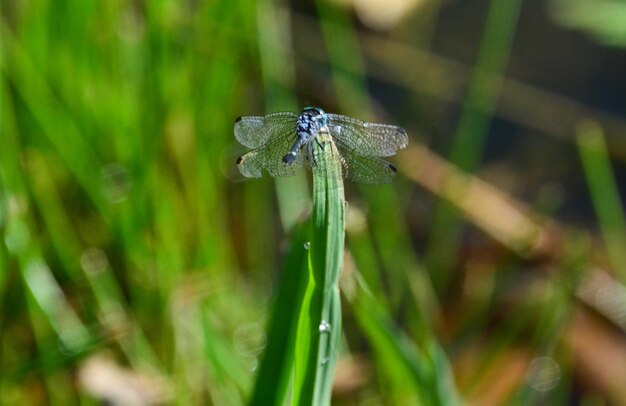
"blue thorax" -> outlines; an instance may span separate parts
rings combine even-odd
[[[299,116],[296,125],[296,133],[300,136],[316,136],[321,129],[327,125],[328,121],[327,115],[321,108],[315,107],[306,107]]]

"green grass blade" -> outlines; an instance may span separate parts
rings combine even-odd
[[[472,173],[479,165],[492,114],[499,92],[502,75],[504,70],[517,24],[521,0],[492,0],[477,60],[473,72],[450,154],[450,160],[461,168]],[[446,286],[450,277],[450,271],[456,257],[454,254],[461,231],[461,219],[457,216],[454,208],[446,201],[442,201],[435,210],[427,250],[426,265],[433,273],[433,282],[438,289]]]
[[[377,300],[361,278],[358,291],[351,303],[357,322],[367,337],[383,376],[383,385],[389,385],[384,391],[386,397],[395,404],[456,405],[462,403],[456,390],[452,370],[446,355],[431,333],[422,330],[419,349],[406,334],[398,329],[391,316]]]
[[[626,282],[626,228],[626,220],[615,177],[612,170],[607,147],[602,130],[596,122],[584,122],[579,127],[577,133],[577,144],[591,194],[610,260],[621,281]]]
[[[338,285],[337,284],[343,259],[344,239],[344,221],[345,203],[340,163],[336,158],[337,150],[330,140],[320,136],[320,141],[324,143],[325,149],[318,149],[318,166],[313,175],[314,194],[309,257],[309,282],[301,315],[301,321],[298,333],[296,353],[294,404],[319,405],[329,404],[341,330],[341,314]]]
[[[343,260],[345,203],[340,163],[335,157],[338,152],[329,139],[320,139],[327,147],[319,149],[318,166],[314,173],[314,202],[310,234],[303,226],[298,228],[292,239],[292,246],[286,261],[284,274],[274,307],[268,335],[268,346],[264,355],[251,401],[251,405],[283,405],[292,370],[294,374],[293,404],[329,404],[341,329],[341,316],[338,281]]]
[[[294,350],[295,340],[300,314],[300,305],[303,301],[309,276],[307,272],[308,253],[305,247],[309,237],[308,225],[301,224],[294,229],[294,233],[291,239],[291,246],[283,267],[283,273],[276,297],[269,325],[267,339],[267,345],[261,361],[255,386],[250,403],[252,405],[282,405],[291,379],[294,361]]]
[[[46,80],[44,74],[34,62],[25,45],[7,28],[8,24],[1,20],[0,25],[1,35],[10,47],[8,51],[11,58],[0,66],[1,71],[15,87],[17,92],[33,115],[34,120],[41,128],[47,139],[56,150],[66,166],[94,203],[104,214],[105,210],[98,192],[97,185],[91,180],[98,177],[93,162],[98,162],[97,155],[93,147],[86,141],[77,124],[72,118],[70,113],[55,98],[53,89]]]

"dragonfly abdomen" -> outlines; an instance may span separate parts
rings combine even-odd
[[[293,145],[289,151],[283,158],[283,162],[285,165],[289,165],[293,163],[297,157],[298,153],[299,153],[301,148],[310,142],[315,136],[312,134],[305,132],[298,133],[298,138],[294,145]]]

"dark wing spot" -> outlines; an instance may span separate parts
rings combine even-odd
[[[240,116],[235,119],[235,123],[237,123],[241,121],[242,120],[242,116]]]
[[[395,173],[397,173],[397,169],[394,165],[389,163],[388,165],[391,170]]]
[[[238,157],[236,161],[236,165],[240,165],[243,161],[243,157],[239,156],[241,157]]]

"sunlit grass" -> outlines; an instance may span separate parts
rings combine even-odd
[[[467,96],[445,93],[457,70],[410,42],[428,43],[409,29],[411,15],[396,32],[381,35],[356,24],[350,11],[321,1],[307,9],[307,17],[272,2],[119,2],[34,0],[2,3],[0,71],[0,397],[2,404],[92,404],[105,400],[115,403],[125,387],[149,403],[210,404],[279,404],[295,395],[306,403],[333,395],[333,404],[459,404],[465,399],[478,403],[565,403],[574,395],[589,398],[584,372],[600,359],[615,359],[596,380],[603,396],[617,404],[621,400],[623,339],[624,278],[611,278],[611,266],[619,270],[624,230],[618,183],[600,125],[579,127],[578,146],[603,238],[599,245],[591,241],[591,233],[560,224],[473,176],[481,161],[487,129],[497,102],[505,64],[515,32],[518,2],[494,0]],[[305,105],[318,105],[329,111],[401,125],[409,130],[412,147],[396,159],[401,173],[391,186],[346,186],[347,207],[337,185],[309,190],[310,176],[242,181],[234,164],[233,120],[236,116],[283,110],[298,111]],[[465,97],[449,160],[432,155],[416,134],[428,117],[419,90],[444,101]],[[556,127],[516,111],[537,112],[536,106],[557,106],[558,96],[536,104],[543,94],[518,85],[508,87],[507,101],[524,89],[534,102],[507,111],[515,123],[533,123],[533,130]],[[402,97],[398,111],[371,97],[370,89],[391,86]],[[459,239],[460,229],[482,232],[478,248]],[[542,375],[553,362],[561,369],[555,385]],[[414,235],[416,221],[431,235],[430,246]],[[442,204],[433,221],[425,208]],[[429,12],[429,24],[436,24],[436,11]],[[585,346],[598,340],[616,345]],[[435,62],[416,64],[417,55]],[[96,379],[111,372],[118,380]],[[402,47],[392,41],[407,34]],[[319,331],[326,321],[331,335]],[[371,84],[373,71],[381,83]]]

